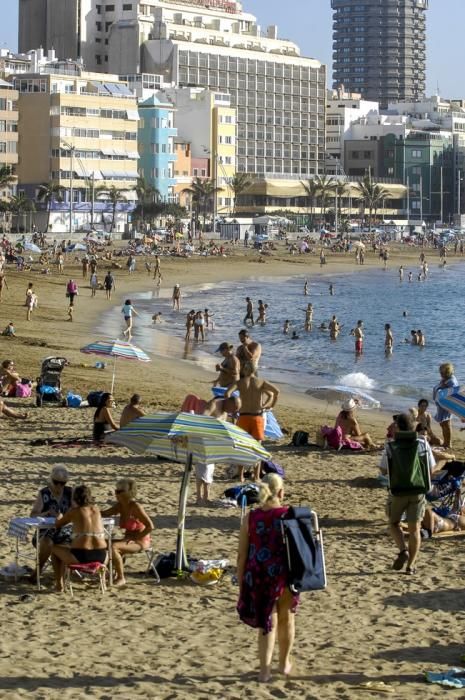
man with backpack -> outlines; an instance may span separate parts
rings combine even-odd
[[[385,467],[389,478],[389,494],[386,509],[390,527],[390,532],[399,549],[399,553],[391,567],[399,572],[407,562],[406,573],[412,576],[415,572],[415,564],[420,548],[420,528],[426,505],[425,495],[431,488],[431,473],[436,464],[429,445],[426,440],[417,436],[412,416],[407,414],[396,415],[393,428],[394,438],[392,442],[387,443],[380,468]],[[408,529],[408,549],[405,545],[404,533],[400,524],[405,512]]]

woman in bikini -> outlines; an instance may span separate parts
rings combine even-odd
[[[54,526],[57,531],[66,525],[71,524],[73,528],[72,542],[70,547],[63,545],[52,545],[52,562],[55,575],[55,583],[57,592],[64,592],[64,575],[65,567],[70,564],[85,564],[96,563],[105,564],[108,553],[101,514],[99,508],[94,503],[89,486],[81,485],[74,489],[72,498],[74,506],[63,515],[58,515]]]
[[[101,397],[97,409],[94,414],[93,431],[93,439],[95,444],[98,445],[102,444],[104,440],[105,434],[114,430],[118,430],[118,427],[113,418],[110,410],[113,404],[113,398],[112,393],[104,392]]]
[[[115,488],[116,504],[102,513],[104,517],[119,515],[120,521],[118,526],[126,532],[122,540],[114,540],[112,546],[112,554],[116,575],[114,586],[122,586],[126,584],[123,559],[125,555],[137,553],[149,548],[151,544],[151,538],[150,534],[154,528],[152,521],[140,503],[136,501],[137,491],[135,479],[127,478],[118,481]]]

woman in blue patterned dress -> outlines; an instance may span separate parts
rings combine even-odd
[[[260,488],[259,506],[245,517],[241,528],[237,564],[237,573],[240,589],[240,594],[237,609],[241,620],[252,627],[259,629],[258,638],[258,647],[260,666],[259,681],[268,682],[271,677],[271,665],[277,633],[279,646],[279,671],[285,675],[290,675],[292,666],[291,655],[295,632],[294,613],[298,604],[298,595],[292,595],[287,586],[288,574],[285,549],[282,536],[280,522],[281,517],[289,509],[282,506],[284,492],[283,481],[276,473],[265,476]]]

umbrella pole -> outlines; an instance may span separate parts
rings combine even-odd
[[[188,563],[185,551],[184,540],[185,519],[188,493],[189,481],[193,466],[193,458],[192,453],[188,453],[181,485],[179,500],[178,521],[177,542],[176,547],[175,570],[180,571],[187,568]]]
[[[112,377],[111,394],[113,394],[114,390],[115,381],[116,371],[116,365],[117,357],[115,354],[114,360],[113,373]]]

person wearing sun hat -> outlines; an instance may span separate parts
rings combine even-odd
[[[354,398],[347,398],[341,404],[341,410],[336,419],[336,426],[341,428],[344,438],[348,440],[354,440],[362,445],[366,449],[378,449],[378,445],[376,445],[368,433],[363,433],[354,414],[358,404]]]
[[[215,386],[228,387],[239,380],[240,374],[240,360],[236,356],[234,352],[234,346],[227,342],[222,342],[216,350],[215,353],[220,353],[224,358],[222,362],[216,365],[216,371],[220,372],[214,383]]]

